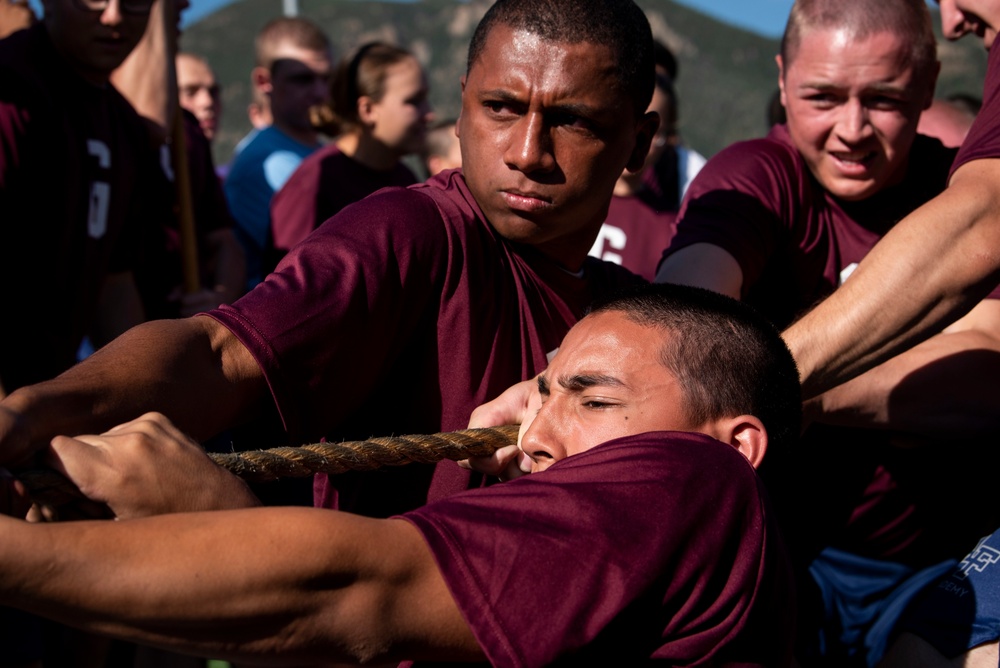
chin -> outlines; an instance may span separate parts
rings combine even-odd
[[[487,215],[491,225],[504,239],[517,243],[532,245],[539,242],[542,236],[542,230],[536,223],[509,212],[505,212],[499,215],[491,216]]]
[[[876,184],[872,183],[859,183],[857,184],[844,185],[828,189],[832,194],[843,201],[852,202],[860,201],[871,197],[880,190]]]

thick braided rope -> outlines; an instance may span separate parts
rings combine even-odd
[[[414,435],[375,438],[364,441],[333,443],[325,442],[301,446],[210,455],[216,463],[249,482],[271,481],[286,477],[301,477],[319,473],[336,474],[348,471],[362,471],[414,463],[433,463],[445,459],[454,460],[490,455],[501,447],[516,443],[518,425],[509,425],[504,427],[472,429],[426,435]]]
[[[369,440],[337,443],[324,442],[300,446],[231,453],[208,453],[215,463],[249,482],[266,482],[288,477],[304,477],[319,473],[336,474],[348,471],[362,471],[414,463],[434,463],[445,459],[454,460],[491,455],[499,448],[517,443],[518,425],[507,425],[502,427],[470,429],[426,435],[412,435],[374,438]],[[26,486],[35,501],[58,505],[82,496],[71,483],[53,470],[22,471],[17,476]]]

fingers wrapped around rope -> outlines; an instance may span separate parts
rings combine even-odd
[[[349,471],[364,471],[413,463],[433,463],[443,460],[458,460],[474,457],[488,456],[500,448],[517,443],[518,424],[498,427],[470,429],[426,435],[408,435],[338,443],[323,442],[295,447],[284,447],[228,453],[208,453],[215,463],[249,482],[265,482],[291,477],[305,477],[318,473],[337,474]],[[24,483],[35,501],[58,505],[82,496],[71,482],[54,471],[36,470],[17,473],[17,477]]]

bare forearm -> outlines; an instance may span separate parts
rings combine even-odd
[[[405,560],[431,559],[416,530],[403,520],[374,520],[327,511],[301,508],[268,509],[176,515],[114,523],[72,523],[37,526],[6,519],[0,526],[0,601],[72,625],[143,643],[220,658],[266,660],[270,662],[349,661],[395,658],[395,642],[415,646],[406,625],[399,627],[396,603],[414,604],[410,597],[393,598],[410,579],[420,580],[419,569],[409,570]],[[421,614],[434,615],[436,601],[430,600]]]
[[[215,320],[200,318],[154,321],[134,328],[55,379],[13,391],[0,405],[18,418],[17,425],[30,433],[20,435],[22,449],[43,447],[54,435],[99,432],[155,409],[171,417],[182,430],[200,440],[218,432],[260,405],[266,395],[266,388],[249,354]],[[11,461],[17,458],[5,433],[4,448],[0,461]]]
[[[997,284],[1000,273],[1000,191],[1000,160],[981,160],[967,164],[958,171],[946,191],[902,221],[880,241],[847,282],[819,306],[785,331],[784,336],[798,363],[805,397],[812,397],[855,376],[936,333],[968,311]]]

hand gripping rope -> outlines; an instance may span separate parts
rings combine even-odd
[[[318,473],[337,474],[349,471],[364,471],[413,463],[434,463],[445,459],[454,460],[491,455],[501,447],[516,444],[519,425],[507,425],[502,427],[469,429],[425,435],[408,435],[338,443],[323,442],[295,447],[285,447],[229,453],[207,453],[215,463],[249,482],[266,482],[288,477],[305,477]],[[22,471],[16,475],[27,487],[34,501],[56,506],[81,497],[80,492],[63,476],[51,470]]]

